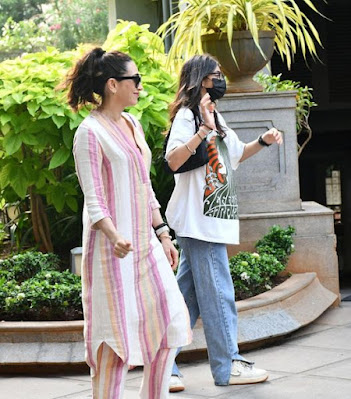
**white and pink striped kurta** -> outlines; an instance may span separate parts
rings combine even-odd
[[[86,360],[95,375],[98,348],[105,341],[125,363],[136,365],[149,364],[154,358],[159,348],[173,348],[191,343],[191,333],[187,308],[163,249],[152,228],[152,210],[159,207],[151,186],[149,174],[151,162],[151,152],[146,143],[141,126],[132,116],[124,112],[123,117],[133,125],[135,139],[140,151],[135,146],[127,135],[112,121],[94,110],[80,125],[75,135],[73,149],[78,177],[84,194],[83,229],[82,289],[85,329]],[[121,260],[113,255],[113,248],[106,236],[99,230],[94,230],[94,224],[105,217],[111,218],[119,233],[126,239],[131,241],[134,250]]]

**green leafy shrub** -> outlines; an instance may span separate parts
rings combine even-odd
[[[6,231],[5,232],[5,227],[3,223],[0,223],[0,246],[1,246],[3,242],[7,237],[8,235]]]
[[[50,33],[49,27],[44,24],[38,24],[32,20],[25,20],[17,22],[10,17],[6,22],[2,29],[2,33],[0,37],[0,53],[6,55],[10,58],[12,54],[20,55],[24,52],[33,52],[45,50],[46,46],[51,44]]]
[[[0,277],[3,271],[4,272],[18,283],[20,283],[34,276],[38,273],[43,270],[60,270],[60,261],[57,255],[50,253],[44,254],[40,252],[33,252],[29,251],[24,253],[12,256],[12,257],[4,260],[0,260]]]
[[[61,50],[68,50],[76,48],[80,43],[89,43],[102,44],[106,39],[108,32],[108,5],[107,1],[95,0],[56,0],[55,2],[51,2],[50,6],[45,7],[42,17],[52,33],[52,40],[55,46]]]
[[[5,24],[9,17],[18,22],[24,20],[26,20],[42,12],[42,7],[44,3],[47,3],[52,0],[1,0],[0,5],[0,28]]]
[[[230,258],[229,262],[231,275],[234,283],[236,297],[242,299],[253,296],[266,291],[272,288],[272,278],[280,272],[284,270],[285,266],[276,259],[273,255],[264,253],[263,254],[244,252],[239,252],[238,254]]]
[[[286,267],[289,255],[294,251],[292,236],[296,230],[290,225],[285,229],[279,226],[275,225],[270,228],[269,233],[256,243],[256,248],[257,252],[253,253],[247,252],[240,252],[229,259],[230,271],[234,285],[236,298],[238,300],[247,298],[261,293],[271,289],[274,284],[274,280]]]
[[[26,52],[35,52],[45,50],[46,46],[54,46],[62,51],[74,49],[81,43],[87,43],[102,44],[106,39],[108,32],[108,4],[99,0],[72,0],[40,1],[36,5],[33,0],[28,1],[16,0],[18,4],[14,5],[12,0],[2,0],[0,7],[0,27],[2,31],[0,37],[0,59],[11,58]],[[3,1],[11,1],[12,6],[9,10],[9,5],[2,5]],[[22,7],[22,12],[18,12]]]
[[[81,290],[81,282],[80,277],[73,274],[68,271],[59,272],[60,262],[58,257],[53,254],[43,254],[39,252],[27,252],[2,261],[0,263],[0,319],[7,320],[67,320],[82,319]]]
[[[7,203],[22,200],[29,196],[29,200],[34,237],[47,226],[60,225],[60,221],[74,216],[81,208],[81,194],[75,174],[72,152],[72,143],[75,130],[90,109],[83,108],[77,114],[72,112],[66,102],[65,92],[55,90],[75,61],[88,49],[83,47],[75,51],[61,53],[52,47],[45,52],[25,55],[14,60],[8,60],[0,63],[0,190]],[[144,90],[137,105],[130,110],[140,121],[145,131],[148,143],[153,152],[152,178],[155,190],[162,205],[166,202],[170,193],[169,185],[173,182],[172,176],[165,175],[162,169],[162,133],[168,127],[168,105],[175,92],[176,78],[164,71],[165,55],[161,39],[149,31],[147,25],[140,26],[133,22],[120,22],[114,31],[111,31],[103,47],[107,50],[115,49],[129,53],[138,66],[143,77]],[[47,229],[35,242],[47,251],[53,251],[53,246],[43,241],[51,236],[51,230]],[[56,240],[55,253],[62,241],[59,233],[55,234]],[[50,207],[49,222],[44,219]]]
[[[278,261],[286,266],[287,264],[288,258],[292,252],[294,252],[293,236],[295,232],[295,227],[289,226],[285,229],[277,225],[273,225],[270,230],[269,233],[256,243],[255,246],[257,250],[260,254],[270,254],[276,257]]]

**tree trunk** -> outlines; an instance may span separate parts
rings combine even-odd
[[[43,252],[53,252],[53,245],[51,239],[50,229],[46,212],[43,202],[40,196],[33,191],[33,187],[30,187],[29,191],[30,195],[31,217],[34,237],[36,242],[39,246],[39,249]]]

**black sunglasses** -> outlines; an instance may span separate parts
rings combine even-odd
[[[216,78],[221,80],[225,79],[224,74],[222,72],[218,71],[219,72],[214,72],[209,74],[208,76],[211,75],[215,75],[216,77]]]
[[[111,76],[111,78],[113,78],[119,81],[124,80],[133,80],[136,88],[138,88],[139,85],[141,81],[141,75],[139,74],[135,74],[137,75],[129,76]]]

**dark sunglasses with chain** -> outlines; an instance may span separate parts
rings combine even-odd
[[[111,78],[113,78],[117,80],[117,81],[126,80],[133,80],[136,88],[138,88],[141,82],[141,75],[139,74],[135,74],[137,75],[129,76],[111,76]]]

